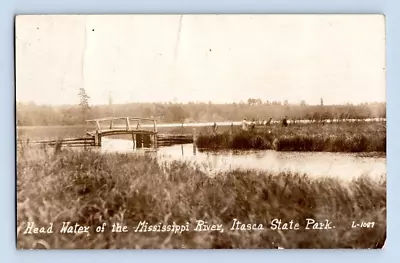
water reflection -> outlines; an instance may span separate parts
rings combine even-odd
[[[212,152],[200,151],[194,152],[192,144],[185,144],[159,148],[156,154],[161,161],[183,160],[200,165],[210,173],[215,173],[239,168],[244,169],[250,169],[263,170],[276,173],[284,171],[296,172],[316,176],[332,176],[344,179],[351,179],[361,175],[366,174],[378,179],[382,176],[386,174],[386,158],[364,157],[360,157],[356,154],[317,152],[280,152],[269,150],[240,152],[242,151],[228,151]],[[100,152],[133,152],[133,144],[130,140],[104,139]]]

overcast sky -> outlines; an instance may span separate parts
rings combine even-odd
[[[385,32],[384,17],[379,15],[159,15],[136,15],[54,16],[18,16],[16,24],[16,47],[17,101],[23,102],[32,101],[38,104],[75,104],[79,102],[78,93],[80,87],[84,87],[90,97],[90,104],[107,104],[110,94],[114,103],[168,101],[175,99],[179,102],[198,101],[228,102],[246,100],[250,97],[264,100],[297,102],[304,100],[311,104],[317,104],[322,96],[326,104],[353,103],[379,101],[386,101],[385,76]]]

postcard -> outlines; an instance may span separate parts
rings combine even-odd
[[[16,170],[17,249],[379,249],[384,247],[386,236],[386,112],[385,19],[383,15],[283,15],[251,14],[197,15],[150,15],[18,15],[15,20],[16,118]]]

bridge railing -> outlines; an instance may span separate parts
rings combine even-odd
[[[103,131],[101,123],[105,123],[103,122],[109,123],[109,128],[110,130],[117,129],[121,129],[120,127],[118,128],[115,127],[115,121],[118,121],[123,120],[125,124],[125,130],[129,131],[133,130],[132,122],[136,122],[135,130],[141,130],[141,123],[144,122],[152,122],[153,124],[153,132],[157,133],[157,119],[153,118],[130,117],[129,117],[109,117],[105,118],[100,118],[88,120],[86,120],[86,123],[95,123],[96,127],[96,131],[101,132],[99,131]]]

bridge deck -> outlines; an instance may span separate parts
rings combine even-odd
[[[109,135],[128,134],[145,134],[152,135],[157,134],[157,132],[148,130],[138,129],[101,129],[103,130],[98,130],[98,134],[105,136],[105,135]],[[96,135],[96,131],[90,131],[92,132],[87,132],[87,135],[91,136],[95,136]]]

